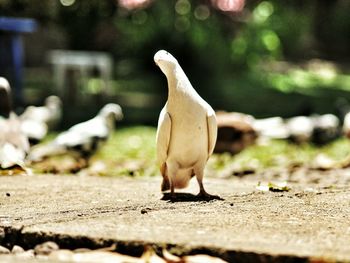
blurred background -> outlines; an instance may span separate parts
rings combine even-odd
[[[48,95],[55,94],[60,96],[64,103],[63,128],[95,115],[99,108],[107,102],[117,102],[123,107],[125,124],[140,124],[155,125],[160,111],[166,100],[167,92],[166,78],[153,62],[153,54],[161,48],[170,52],[177,58],[196,90],[217,110],[236,111],[251,114],[259,118],[273,116],[287,117],[317,113],[334,113],[339,116],[350,97],[350,0],[270,0],[266,1],[248,0],[50,0],[0,0],[0,16],[8,18],[31,18],[36,23],[31,32],[19,33],[23,46],[23,68],[21,96],[14,95],[18,111],[28,105],[41,105]],[[12,84],[15,78],[14,67],[11,58],[11,32],[0,29],[0,74],[8,78]]]

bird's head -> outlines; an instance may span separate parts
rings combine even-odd
[[[0,116],[2,116],[6,118],[8,118],[12,109],[11,90],[10,85],[6,78],[0,77]]]
[[[159,50],[154,56],[154,60],[157,66],[159,66],[163,73],[166,75],[174,71],[174,70],[178,64],[178,63],[175,57],[174,57],[168,52],[164,50]]]
[[[50,108],[61,108],[62,104],[62,103],[61,99],[57,96],[53,95],[50,96],[45,99],[45,105]]]
[[[123,117],[123,115],[121,107],[117,104],[113,103],[108,103],[110,104],[106,104],[100,111],[98,115],[103,117],[107,119],[113,120],[113,121],[117,120],[121,120]]]

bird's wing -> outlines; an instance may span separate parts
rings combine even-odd
[[[72,132],[79,134],[84,137],[88,137],[107,138],[109,134],[109,132],[108,127],[104,118],[98,116],[91,119],[90,120],[74,125],[67,131]]]
[[[217,122],[216,117],[214,111],[210,111],[207,115],[207,120],[208,138],[208,157],[213,153],[217,138]]]
[[[156,138],[157,146],[157,158],[160,165],[164,164],[167,158],[168,151],[171,135],[171,118],[169,114],[166,110],[167,109],[163,108],[160,114],[158,122],[158,126]]]

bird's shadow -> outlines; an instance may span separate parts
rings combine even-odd
[[[218,196],[214,195],[206,196],[194,195],[190,193],[175,193],[173,197],[172,197],[170,193],[163,193],[163,198],[162,196],[161,200],[172,202],[201,202],[206,201],[208,202],[214,200],[219,200],[223,201],[224,199]]]

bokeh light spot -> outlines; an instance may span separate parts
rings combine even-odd
[[[181,32],[187,31],[190,27],[190,22],[188,18],[184,17],[178,17],[175,22],[175,26],[176,30],[177,30]]]
[[[274,8],[272,3],[267,1],[263,1],[255,8],[253,12],[253,16],[254,20],[258,23],[262,23],[266,21],[273,13],[274,12]]]
[[[280,40],[276,33],[270,30],[266,30],[262,32],[262,41],[265,46],[269,51],[273,51],[277,50],[280,46]]]
[[[177,13],[181,15],[185,15],[189,13],[191,9],[191,5],[189,1],[187,0],[178,0],[175,5],[175,9]]]
[[[246,52],[247,46],[247,42],[244,38],[240,37],[238,37],[232,41],[232,45],[231,46],[232,50],[235,55],[242,55]]]
[[[210,15],[210,11],[208,7],[205,5],[201,5],[197,6],[194,12],[194,15],[196,19],[200,20],[204,20],[208,19]]]
[[[75,2],[75,0],[60,0],[60,3],[64,6],[70,6],[74,4]]]

